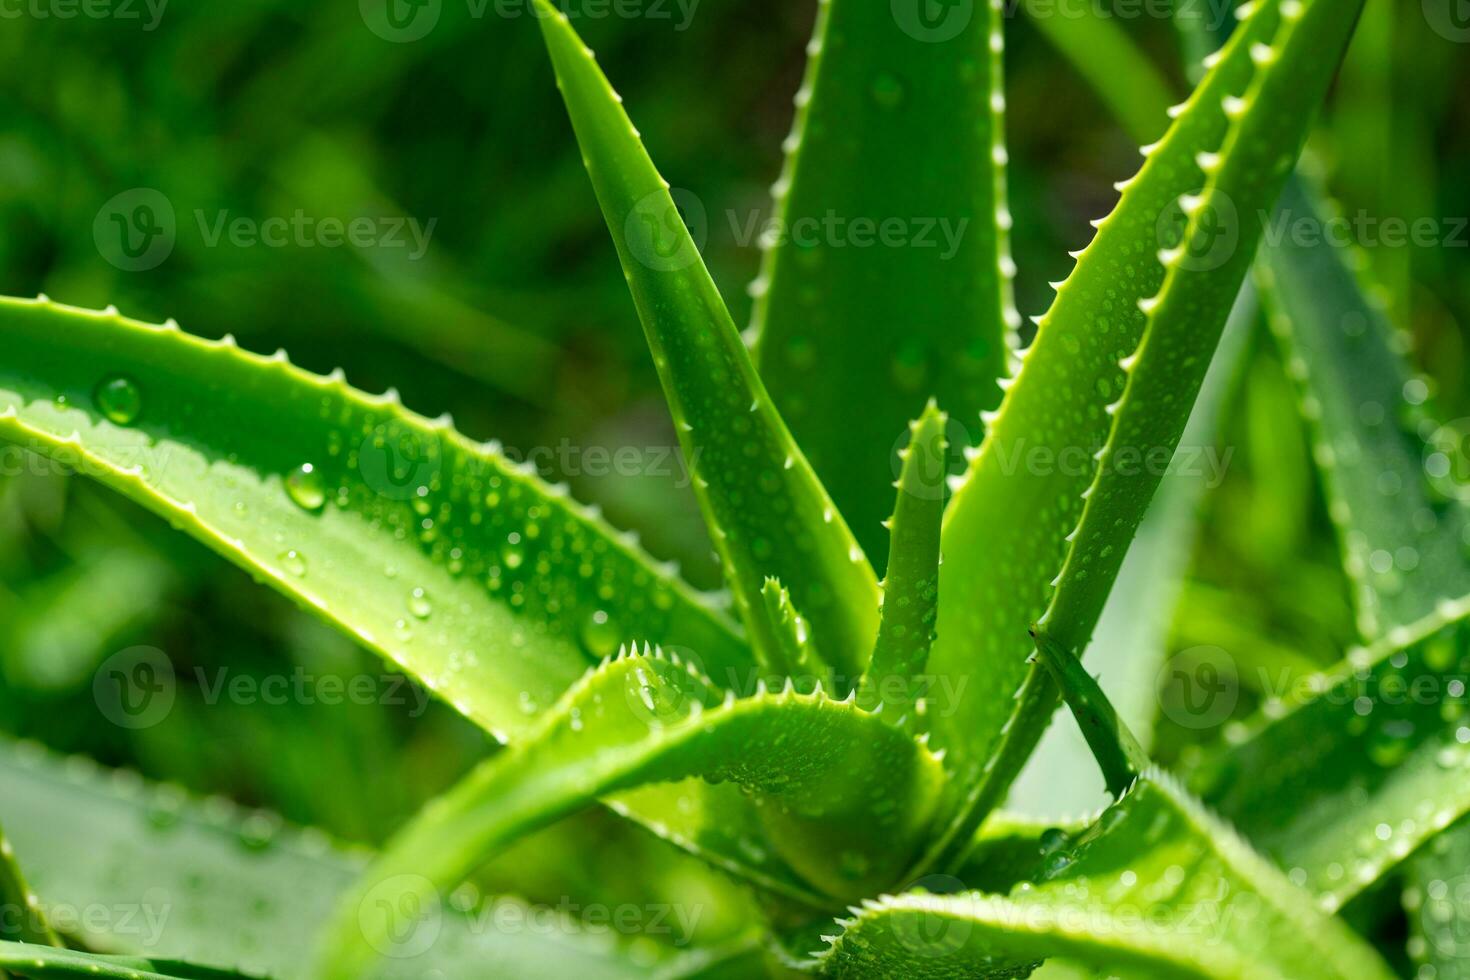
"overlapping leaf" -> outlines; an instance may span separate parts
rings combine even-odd
[[[663,178],[651,162],[617,96],[565,16],[545,0],[536,0],[543,34],[594,187],[625,272],[693,476],[695,489],[735,600],[758,647],[774,649],[780,645],[763,613],[762,590],[766,577],[778,577],[812,625],[815,645],[833,665],[845,689],[855,685],[877,630],[878,589],[872,569],[772,403]]]
[[[519,734],[594,662],[630,639],[658,641],[678,649],[724,683],[744,682],[755,664],[730,620],[596,516],[510,461],[494,446],[476,446],[443,421],[432,422],[404,411],[393,394],[372,397],[352,390],[340,376],[318,377],[289,365],[281,355],[265,357],[163,327],[40,301],[0,299],[0,333],[7,353],[0,367],[0,437],[54,457],[139,502],[403,668],[480,725],[501,736]],[[682,814],[649,814],[644,824],[677,825],[681,845],[719,848],[724,836],[703,826],[740,818],[737,796],[721,794]],[[714,858],[735,869],[751,862],[734,852]]]
[[[812,966],[826,974],[845,977],[939,976],[946,977],[1024,977],[1046,957],[1060,957],[1095,969],[1156,977],[1254,980],[1302,978],[1385,978],[1392,975],[1376,953],[1339,921],[1316,912],[1295,887],[1161,773],[1149,771],[1088,830],[1047,856],[1036,885],[1021,885],[1006,897],[969,892],[952,895],[910,894],[866,902]]]
[[[1239,213],[1250,215],[1270,205],[1350,32],[1353,12],[1328,3],[1257,4],[1124,193],[1040,322],[1039,334],[946,515],[938,635],[930,663],[936,672],[973,675],[973,682],[953,710],[934,713],[938,741],[953,753],[967,797],[957,804],[960,816],[935,858],[944,861],[996,801],[1015,760],[1028,753],[1050,713],[1053,695],[1025,664],[1031,642],[1017,624],[1037,621],[1052,598],[1051,579],[1071,552],[1081,608],[1060,637],[1071,648],[1083,647],[1129,540],[1175,444],[1260,230],[1241,223],[1236,241],[1215,242],[1224,252],[1207,249],[1204,219],[1221,211],[1227,194]],[[1106,485],[1086,500],[1098,468],[1093,458],[1110,440]],[[1125,449],[1136,478],[1119,480]],[[1085,503],[1094,516],[1079,530]]]
[[[1470,669],[1470,600],[1461,600],[1367,648],[1353,652],[1341,666],[1279,694],[1255,729],[1226,747],[1190,777],[1195,789],[1332,911],[1348,901],[1470,810],[1470,703],[1464,684]]]
[[[346,901],[323,964],[324,977],[357,978],[376,952],[415,941],[416,920],[396,912],[436,902],[492,853],[522,835],[590,804],[599,795],[646,783],[699,777],[735,783],[760,792],[760,811],[783,855],[818,887],[837,899],[862,895],[893,881],[910,864],[927,828],[943,777],[940,761],[911,736],[853,705],[787,688],[779,694],[758,693],[744,700],[721,694],[694,671],[659,652],[622,656],[593,671],[561,700],[538,733],[486,763],[428,808],[398,837]],[[366,907],[389,909],[387,916],[363,915]]]
[[[992,3],[933,6],[925,0],[833,0],[820,6],[783,171],[773,190],[775,205],[761,275],[752,285],[757,362],[775,402],[869,555],[881,568],[889,543],[880,526],[892,506],[886,492],[894,450],[930,395],[951,415],[956,452],[981,440],[980,413],[999,403],[997,379],[1010,374],[1009,352],[1020,318],[1013,306],[1005,177],[1002,10]]]

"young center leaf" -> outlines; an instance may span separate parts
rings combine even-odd
[[[389,847],[344,904],[322,962],[322,975],[333,980],[359,977],[376,952],[402,939],[400,918],[363,918],[360,908],[369,897],[391,908],[418,907],[448,893],[490,855],[525,834],[593,803],[598,796],[647,783],[696,778],[734,782],[762,795],[761,813],[771,826],[771,841],[829,902],[860,896],[894,881],[911,862],[927,829],[943,778],[941,763],[924,744],[857,706],[787,687],[777,694],[761,690],[745,700],[722,694],[687,666],[657,650],[641,655],[628,652],[590,672],[547,716],[540,732],[487,762],[424,811]]]
[[[1039,736],[1056,695],[1027,665],[1031,642],[1022,624],[1037,623],[1052,602],[1063,603],[1039,625],[1074,652],[1084,648],[1134,530],[1171,455],[1259,237],[1259,228],[1240,220],[1225,234],[1219,218],[1230,210],[1247,217],[1271,206],[1350,34],[1356,5],[1286,0],[1256,4],[1135,177],[1123,183],[1121,199],[1062,285],[980,450],[945,514],[938,633],[930,663],[934,672],[972,675],[973,681],[953,709],[935,713],[936,742],[949,750],[966,795],[956,802],[957,817],[934,857],[950,863]]]
[[[536,0],[547,48],[595,190],[626,275],[693,476],[695,489],[736,603],[758,648],[775,649],[780,643],[763,611],[761,591],[768,575],[780,579],[811,624],[815,645],[833,665],[844,690],[856,684],[877,629],[878,587],[868,561],[772,403],[663,178],[657,172],[613,89],[564,15],[545,0]]]
[[[889,706],[895,718],[903,715],[921,694],[917,676],[923,672],[933,639],[938,593],[941,524],[946,497],[947,417],[933,401],[912,425],[908,444],[900,452],[902,467],[896,486],[898,494],[888,526],[893,540],[883,587],[884,594],[879,635],[862,682],[859,700],[865,707]]]
[[[776,209],[760,245],[765,251],[760,277],[752,285],[754,342],[759,371],[805,452],[874,563],[882,568],[889,543],[880,523],[889,515],[893,452],[930,395],[954,418],[955,454],[982,439],[980,412],[996,407],[1019,320],[1012,299],[1005,175],[1002,10],[993,3],[935,6],[924,0],[833,0],[820,6],[782,174],[772,189]]]

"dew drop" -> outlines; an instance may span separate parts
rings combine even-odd
[[[285,484],[288,495],[296,504],[306,510],[313,512],[321,510],[325,506],[326,496],[324,482],[312,463],[304,463],[289,474],[286,479]]]
[[[409,611],[413,616],[419,619],[426,619],[432,614],[432,605],[427,593],[421,586],[412,590],[407,603]]]
[[[608,656],[617,650],[619,639],[618,627],[611,619],[606,611],[598,610],[590,614],[583,623],[580,634],[583,645],[591,656],[600,658]]]
[[[298,550],[292,549],[282,553],[279,557],[282,567],[289,573],[297,577],[305,577],[307,570],[307,563],[305,558]]]
[[[113,375],[103,380],[98,386],[95,393],[95,401],[98,408],[109,421],[119,425],[130,425],[138,419],[142,410],[142,396],[138,385],[128,377],[121,375]]]
[[[870,88],[870,92],[876,104],[885,109],[895,108],[901,104],[904,98],[904,88],[902,82],[892,74],[884,72],[876,76]]]

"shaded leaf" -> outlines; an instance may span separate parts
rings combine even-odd
[[[885,483],[894,473],[893,452],[930,395],[954,418],[955,453],[982,438],[980,412],[995,407],[1020,318],[1013,305],[1005,178],[1002,11],[992,4],[937,6],[835,0],[820,6],[782,174],[774,186],[775,214],[760,276],[754,283],[753,331],[760,372],[807,455],[876,565],[883,566],[889,543],[879,524],[891,511]]]

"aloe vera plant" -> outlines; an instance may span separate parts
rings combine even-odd
[[[533,0],[544,45],[640,320],[727,593],[712,597],[495,443],[479,444],[401,404],[235,344],[42,298],[0,300],[0,435],[110,486],[409,674],[499,745],[373,855],[87,766],[79,771],[30,746],[0,748],[0,816],[22,845],[0,844],[0,901],[33,911],[17,929],[0,920],[0,969],[22,976],[404,978],[438,976],[1094,976],[1371,978],[1393,975],[1380,942],[1343,911],[1407,873],[1411,908],[1441,908],[1463,838],[1470,731],[1449,704],[1466,669],[1470,520],[1423,475],[1428,400],[1398,359],[1385,311],[1366,300],[1339,254],[1261,245],[1262,226],[1242,220],[1222,244],[1219,216],[1317,205],[1292,171],[1354,31],[1362,0],[1260,0],[1246,7],[1186,101],[1163,115],[1132,105],[1128,123],[1162,129],[1030,333],[1016,307],[1007,178],[1002,4],[984,4],[954,30],[900,4],[822,3],[774,201],[786,227],[834,214],[892,228],[920,220],[961,230],[950,252],[768,240],[743,335],[620,97],[563,11]],[[1168,772],[1086,671],[1090,649],[1141,635],[1110,625],[1168,587],[1145,518],[1177,533],[1181,506],[1159,484],[1184,435],[1215,424],[1222,382],[1201,393],[1232,309],[1247,330],[1255,306],[1238,302],[1252,269],[1315,441],[1362,646]],[[537,942],[485,924],[529,906],[479,894],[476,874],[529,837],[599,805],[667,846],[654,861],[693,858],[754,896],[747,919],[719,941],[680,951],[601,942],[572,920]],[[1113,802],[1077,820],[1040,822],[1001,808],[1062,698],[1075,715]],[[149,940],[53,914],[86,902],[147,905],[150,884],[189,913]],[[1051,26],[1073,58],[1144,64],[1116,32]],[[1403,685],[1429,678],[1444,696],[1427,704],[1390,698]],[[99,839],[115,862],[102,873],[66,839]],[[1430,964],[1444,947],[1422,928],[1409,952]],[[1104,70],[1091,72],[1114,102],[1129,96]],[[1380,499],[1385,472],[1407,495]],[[1406,424],[1383,422],[1403,402]]]

